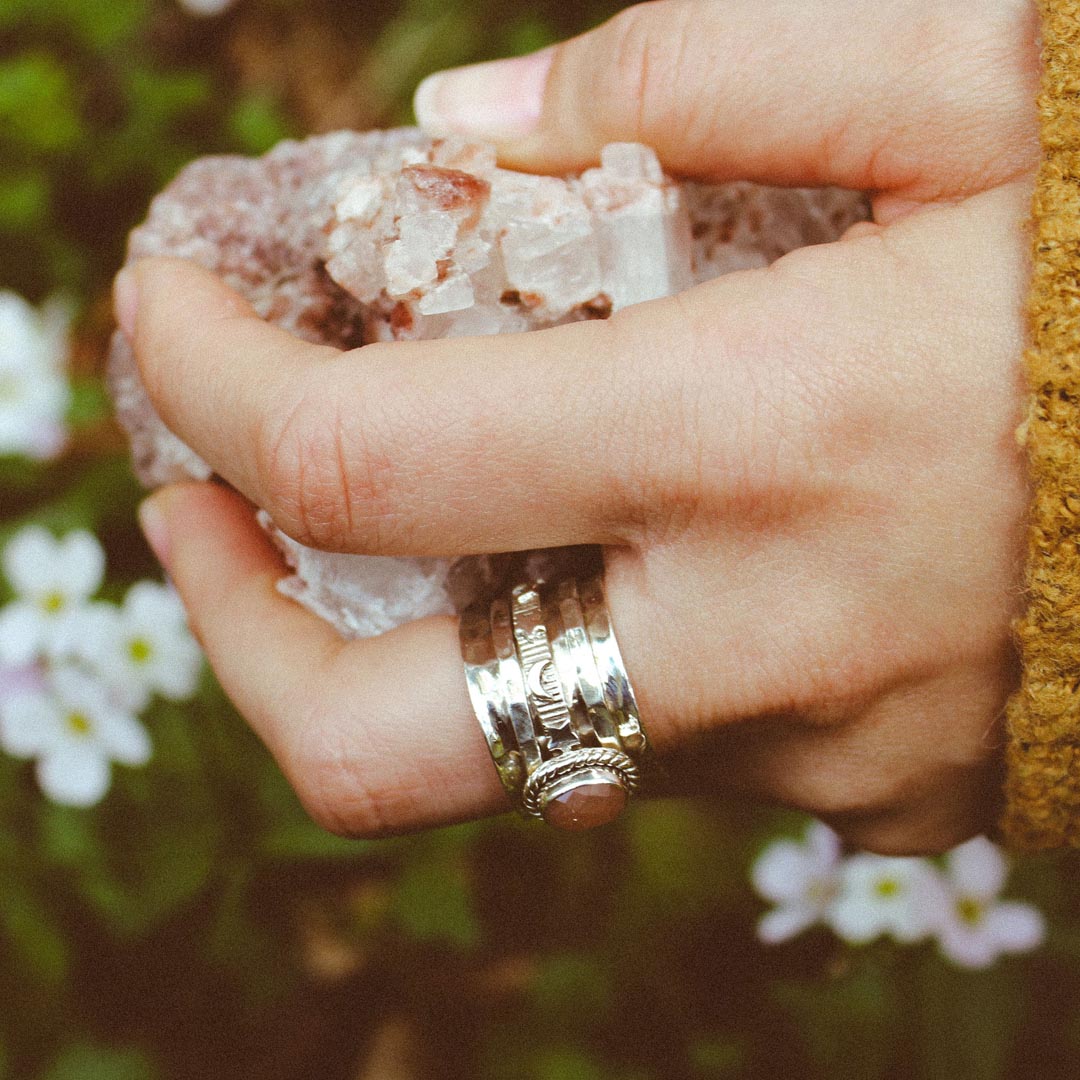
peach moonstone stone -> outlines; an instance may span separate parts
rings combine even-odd
[[[582,831],[608,824],[616,819],[626,807],[629,796],[626,786],[611,774],[600,770],[588,770],[584,773],[568,777],[544,795],[541,806],[542,816],[548,824],[565,831]]]

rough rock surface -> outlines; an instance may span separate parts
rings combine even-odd
[[[374,341],[506,333],[607,316],[622,307],[675,292],[727,272],[767,264],[793,248],[832,240],[867,211],[862,195],[834,190],[771,189],[742,182],[717,186],[675,182],[664,176],[650,149],[621,143],[605,148],[601,166],[571,178],[540,177],[498,169],[490,147],[451,140],[432,142],[411,129],[363,134],[343,132],[280,145],[262,159],[210,158],[192,163],[153,203],[147,220],[130,238],[128,261],[157,254],[190,258],[215,272],[250,300],[261,316],[308,340],[350,349]],[[350,636],[372,636],[419,616],[452,610],[524,569],[535,576],[595,554],[580,550],[465,559],[456,561],[329,554],[306,549],[283,534],[261,516],[295,572],[280,587]],[[117,333],[111,346],[110,381],[119,417],[131,437],[137,472],[147,486],[212,475],[209,466],[164,427],[147,399],[125,339]]]

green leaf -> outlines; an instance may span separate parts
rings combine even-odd
[[[961,971],[935,955],[928,959],[920,973],[919,994],[920,1045],[923,1052],[918,1074],[921,1080],[998,1080],[1008,1075],[1009,1059],[1014,1042],[1025,1021],[1026,995],[1020,976],[1022,964],[1005,961],[989,971]]]
[[[805,1049],[822,1077],[842,1077],[846,1080],[881,1080],[888,1075],[903,1032],[901,1021],[903,1014],[890,973],[872,954],[861,958],[847,974],[821,982],[782,982],[773,987],[774,996],[792,1017],[805,1042]]]
[[[554,43],[557,38],[555,31],[546,20],[536,14],[530,14],[513,23],[505,35],[506,47],[503,51],[508,55],[528,55]]]
[[[290,126],[285,118],[277,101],[268,95],[250,93],[238,99],[229,116],[229,126],[232,136],[241,152],[248,154],[262,154],[291,134]]]
[[[0,548],[20,528],[31,523],[43,525],[61,536],[74,529],[83,528],[98,532],[107,525],[128,524],[134,520],[135,509],[144,493],[132,473],[130,459],[126,453],[97,457],[82,469],[73,483],[62,495],[18,518],[4,520],[0,527]]]
[[[557,1047],[544,1052],[539,1056],[536,1069],[536,1080],[603,1080],[603,1071],[597,1063],[582,1051],[568,1047]]]
[[[150,726],[155,738],[155,758],[145,770],[115,769],[113,789],[100,806],[88,812],[45,803],[40,812],[40,851],[51,867],[63,871],[63,880],[117,937],[137,937],[152,930],[205,887],[211,876],[220,835],[220,810],[211,800],[182,710],[157,706]]]
[[[359,859],[372,847],[373,843],[336,836],[322,829],[310,821],[284,822],[266,834],[261,840],[260,847],[265,855],[276,860],[288,860],[325,859],[347,861]]]
[[[481,928],[474,908],[471,885],[460,846],[446,832],[425,838],[424,843],[414,845],[395,891],[392,909],[398,923],[407,934],[419,941],[439,941],[462,948],[474,947],[481,939]]]
[[[62,986],[68,971],[69,951],[65,938],[38,897],[25,882],[8,875],[0,892],[0,935],[8,940],[10,952],[19,968],[29,978],[43,987],[55,989]]]
[[[147,0],[63,0],[63,16],[78,36],[90,47],[99,51],[111,49],[134,37],[141,28],[147,15]]]
[[[72,429],[78,431],[94,427],[108,418],[112,411],[111,401],[101,381],[95,378],[78,377],[71,380],[72,398],[68,412],[67,421]]]
[[[564,1027],[579,1027],[584,1017],[590,1026],[601,1023],[612,1007],[613,991],[609,977],[596,958],[582,954],[558,954],[541,958],[530,986],[530,996],[534,1005],[544,1016],[549,1025]]]
[[[691,1059],[694,1066],[703,1076],[714,1078],[733,1077],[742,1075],[746,1067],[746,1048],[741,1042],[722,1038],[707,1038],[696,1042],[691,1048]]]
[[[54,152],[71,148],[81,136],[82,125],[75,103],[74,93],[66,70],[54,57],[43,53],[31,53],[0,63],[0,138],[6,137],[36,152]]]
[[[47,175],[43,169],[29,169],[25,171],[0,171],[0,231],[19,232],[39,228],[44,224],[49,209],[50,187]]]
[[[160,1075],[150,1060],[140,1051],[133,1049],[113,1049],[88,1045],[77,1045],[67,1049],[43,1075],[41,1080],[155,1080]]]
[[[260,918],[255,890],[257,882],[252,866],[240,858],[224,866],[218,876],[220,882],[213,895],[213,913],[207,941],[207,950],[209,963],[224,971],[242,984],[243,991],[251,1001],[263,1004],[287,992],[294,970],[285,960],[280,931]]]

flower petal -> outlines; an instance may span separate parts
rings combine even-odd
[[[117,709],[112,709],[96,717],[95,732],[97,740],[101,746],[113,760],[131,766],[143,766],[150,760],[152,753],[152,743],[144,726],[134,717]]]
[[[98,714],[108,710],[109,704],[106,688],[100,680],[77,667],[57,667],[50,672],[50,682],[58,698],[67,709],[85,713],[96,722]]]
[[[29,665],[18,667],[7,667],[0,665],[0,706],[6,700],[18,693],[31,692],[42,692],[45,687],[45,681],[41,669],[36,665]]]
[[[781,902],[802,896],[807,889],[813,865],[804,846],[791,840],[780,840],[772,843],[764,849],[755,862],[751,871],[751,881],[758,894],[770,901]]]
[[[925,859],[884,857],[870,854],[858,854],[848,858],[841,866],[841,893],[827,913],[827,920],[838,935],[852,943],[864,943],[882,934],[889,934],[902,943],[912,943],[926,937],[939,923],[948,897],[936,870]]]
[[[841,939],[851,944],[865,944],[878,937],[887,930],[880,906],[874,904],[868,894],[855,892],[843,895],[832,904],[825,914],[825,921]]]
[[[13,601],[0,611],[0,662],[6,666],[18,668],[26,666],[38,658],[47,641],[49,625],[48,618],[35,605],[21,601]]]
[[[183,636],[178,636],[161,649],[162,655],[153,670],[155,687],[166,698],[176,701],[185,700],[195,694],[203,667],[203,654],[197,643],[183,630]]]
[[[89,807],[99,803],[108,791],[111,780],[110,762],[90,740],[79,744],[67,739],[59,747],[39,760],[37,768],[38,781],[45,794],[56,803],[77,807]]]
[[[146,580],[137,582],[128,590],[123,603],[123,614],[138,625],[152,627],[186,625],[186,614],[178,595],[173,589],[155,582]]]
[[[760,940],[766,944],[777,944],[791,939],[810,927],[816,922],[820,913],[815,907],[794,903],[779,906],[763,915],[757,926],[757,934]]]
[[[6,752],[16,757],[29,758],[48,752],[60,740],[61,718],[57,704],[52,696],[46,692],[24,691],[0,702],[0,744]]]
[[[939,950],[945,958],[958,967],[975,970],[980,970],[990,967],[1000,954],[1001,950],[991,935],[987,933],[984,925],[974,926],[966,924],[958,918],[953,918],[939,928],[937,936]]]
[[[52,534],[44,527],[33,525],[22,529],[9,540],[3,551],[2,565],[5,576],[17,594],[23,597],[30,597],[48,589],[54,580],[54,571],[57,561],[57,543]]]
[[[994,905],[985,915],[985,929],[1003,952],[1020,953],[1033,951],[1044,943],[1046,935],[1046,920],[1042,913],[1032,905],[1018,902],[1007,902]]]
[[[823,822],[814,820],[808,828],[806,835],[806,845],[813,855],[815,862],[819,869],[834,868],[839,864],[842,849],[841,840],[838,834]]]
[[[106,602],[87,602],[79,605],[55,619],[48,637],[48,652],[51,659],[58,660],[76,659],[96,670],[107,665],[110,643],[118,635],[119,614],[115,606]]]
[[[984,901],[995,899],[1003,889],[1008,875],[1008,863],[1003,852],[986,837],[978,836],[949,851],[945,861],[948,875],[954,887],[959,893]]]
[[[87,599],[101,587],[105,570],[105,554],[97,538],[87,530],[77,530],[64,537],[60,544],[59,560],[56,567],[56,577],[66,597],[81,600]]]

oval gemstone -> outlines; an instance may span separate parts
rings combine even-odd
[[[585,781],[564,786],[552,792],[543,802],[542,812],[545,822],[557,828],[568,831],[583,831],[607,824],[615,820],[625,808],[628,800],[628,791],[621,783],[614,779],[609,780],[593,777]]]

